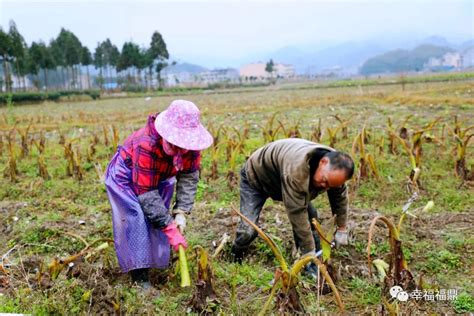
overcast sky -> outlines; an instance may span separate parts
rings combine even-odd
[[[473,13],[474,1],[447,0],[443,1],[388,1],[384,0],[362,1],[229,1],[144,1],[80,0],[72,1],[42,1],[0,0],[0,22],[4,30],[8,29],[9,20],[13,19],[28,43],[39,40],[49,41],[58,34],[61,27],[68,29],[76,34],[82,42],[92,50],[96,47],[97,42],[110,38],[120,49],[124,41],[133,41],[141,45],[148,46],[153,31],[157,30],[162,33],[170,53],[177,58],[190,61],[205,60],[220,62],[235,60],[239,57],[274,51],[287,46],[327,45],[349,41],[406,36],[421,38],[433,35],[442,36],[453,42],[473,39],[474,29]]]

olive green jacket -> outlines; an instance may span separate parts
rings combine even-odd
[[[279,140],[268,144],[254,152],[247,161],[245,166],[249,182],[252,187],[266,194],[274,200],[283,201],[294,232],[301,242],[300,246],[302,253],[313,251],[315,247],[307,212],[307,208],[310,201],[320,194],[324,190],[316,190],[311,184],[310,161],[318,149],[334,151],[332,148],[302,139],[293,138]],[[346,224],[348,204],[346,185],[336,188],[330,188],[327,192],[332,211],[336,216],[338,227]]]

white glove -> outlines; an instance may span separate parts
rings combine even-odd
[[[174,219],[178,228],[179,229],[181,233],[183,233],[185,228],[186,228],[186,220],[184,212],[177,212],[175,215]]]
[[[335,236],[334,241],[335,239],[336,247],[338,247],[348,245],[348,234],[347,230],[337,230]]]

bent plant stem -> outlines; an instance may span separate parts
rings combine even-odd
[[[368,242],[367,247],[367,251],[368,265],[369,273],[372,273],[371,264],[372,266],[371,257],[371,247],[373,234],[376,224],[380,221],[384,223],[387,227],[389,231],[389,242],[391,250],[392,258],[391,256],[390,273],[393,268],[393,278],[396,284],[401,284],[404,280],[405,274],[409,279],[410,282],[413,278],[408,268],[408,265],[403,255],[401,247],[401,243],[399,230],[395,226],[390,220],[383,216],[376,216],[372,221],[369,230]]]
[[[213,273],[211,265],[209,260],[209,256],[206,250],[200,246],[197,246],[194,248],[198,257],[198,277],[195,286],[195,291],[192,298],[190,303],[194,311],[201,313],[208,311],[217,305],[216,304],[218,303],[213,283]]]
[[[283,272],[288,272],[289,270],[288,266],[281,252],[278,247],[271,238],[266,235],[256,224],[251,221],[244,215],[234,207],[232,207],[232,210],[237,214],[246,222],[255,229],[262,239],[269,245],[276,257],[278,261]]]
[[[56,279],[60,272],[63,270],[65,266],[83,256],[84,255],[89,251],[90,251],[93,246],[98,243],[101,242],[113,243],[113,240],[109,238],[102,238],[97,240],[96,240],[87,246],[82,250],[78,253],[74,255],[72,255],[64,259],[62,259],[54,258],[50,264],[48,265],[48,269],[50,273],[51,279]]]
[[[289,303],[293,311],[302,311],[303,307],[299,302],[298,294],[295,287],[298,285],[298,275],[303,268],[310,262],[312,261],[318,265],[322,274],[335,294],[338,305],[341,312],[344,312],[344,307],[338,291],[333,282],[324,264],[318,260],[315,255],[304,257],[295,262],[290,270],[281,252],[272,239],[268,236],[254,223],[232,206],[232,210],[242,218],[246,222],[256,230],[260,237],[265,240],[272,250],[280,264],[281,270],[277,269],[275,276],[275,282],[267,302],[264,306],[264,308],[260,313],[261,316],[268,307],[270,303],[268,301],[272,300],[278,287],[276,283],[281,279],[281,290],[284,295],[289,298]]]

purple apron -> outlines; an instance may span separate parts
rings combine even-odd
[[[167,268],[169,263],[170,251],[170,246],[167,237],[158,229],[153,228],[143,213],[136,195],[132,189],[132,172],[119,153],[120,148],[109,163],[106,173],[105,183],[109,200],[112,208],[112,217],[115,249],[119,264],[123,272],[127,272],[131,270],[143,268]],[[163,200],[167,208],[169,208],[174,190],[175,176],[159,183],[158,189]]]

